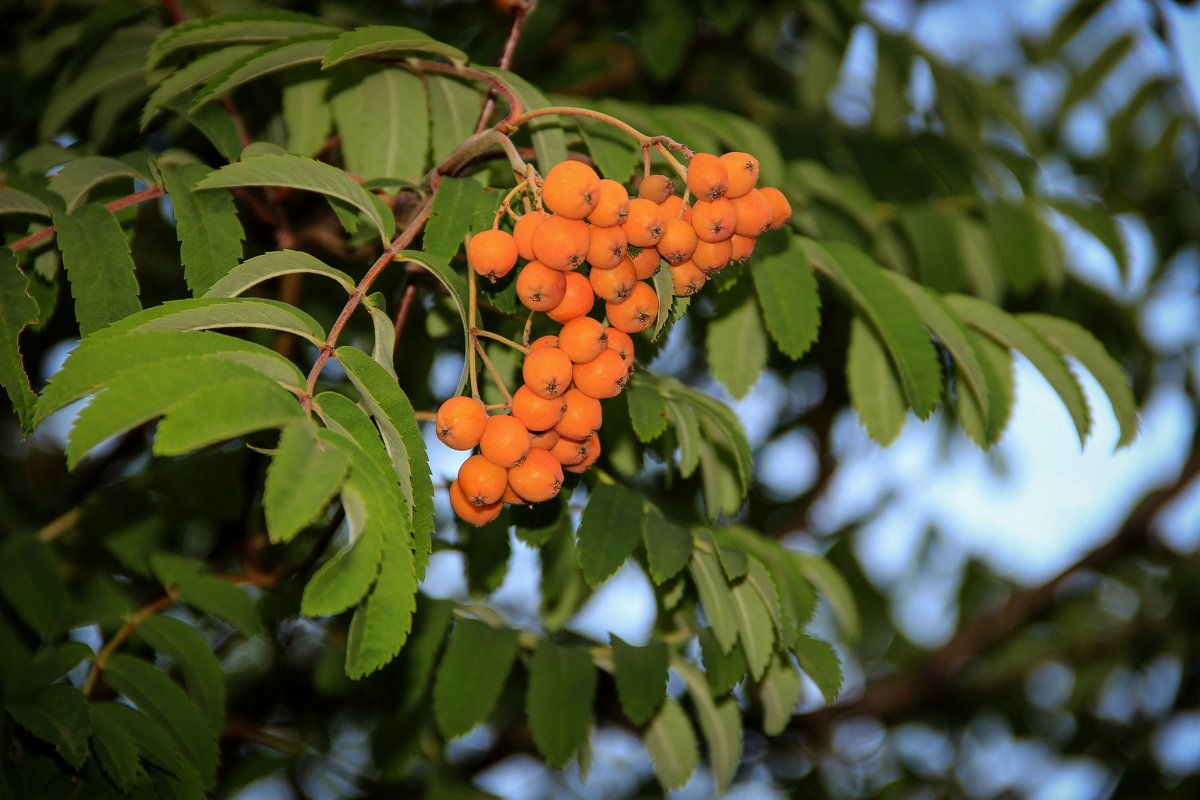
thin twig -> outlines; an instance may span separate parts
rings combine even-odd
[[[115,212],[136,204],[162,196],[164,192],[163,188],[158,186],[151,186],[140,191],[115,200],[105,205],[106,210]],[[13,252],[18,252],[46,240],[55,234],[55,226],[49,226],[7,245]]]
[[[146,605],[133,614],[105,645],[96,656],[83,685],[82,691],[85,696],[90,697],[101,674],[108,660],[126,639],[134,633],[139,625],[143,622],[175,602],[175,597],[168,593]]]
[[[42,527],[37,534],[40,541],[47,543],[53,542],[61,535],[75,528],[82,516],[82,507],[76,506],[57,517]]]
[[[476,338],[473,342],[474,348],[478,353],[485,367],[488,371],[494,383],[505,399],[507,405],[511,405],[512,401],[512,396],[510,391],[491,361],[481,343]]]
[[[394,327],[393,360],[398,351],[403,331],[415,299],[417,289],[416,284],[410,282],[405,288],[396,314]]]
[[[475,328],[472,331],[472,335],[476,337],[482,336],[500,342],[525,355],[528,355],[530,351],[528,346],[520,344],[508,338],[485,329]]]
[[[530,0],[525,3],[516,7],[513,13],[513,21],[498,64],[500,69],[508,70],[513,60],[526,19],[535,9],[537,0]],[[493,87],[489,92],[474,131],[478,133],[487,128],[487,123],[495,109],[496,92]]]

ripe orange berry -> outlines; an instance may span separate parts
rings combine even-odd
[[[556,445],[549,452],[554,459],[563,467],[568,467],[583,462],[590,450],[587,440],[578,440],[563,436]]]
[[[756,237],[768,229],[772,222],[772,208],[761,190],[753,189],[745,195],[730,201],[733,205],[737,214],[735,229],[737,235]]]
[[[654,289],[644,282],[639,282],[626,300],[620,303],[606,302],[606,314],[612,326],[629,334],[644,330],[653,324],[658,315],[658,299]]]
[[[564,323],[574,318],[586,315],[592,308],[594,301],[594,295],[588,278],[578,273],[573,272],[566,275],[567,282],[565,296],[561,303],[546,314],[558,323]]]
[[[691,222],[700,240],[712,243],[728,240],[736,232],[737,214],[732,202],[724,197],[713,201],[698,201],[693,208]]]
[[[531,444],[531,437],[527,428],[516,418],[506,415],[494,415],[489,418],[480,442],[480,450],[483,456],[494,464],[505,469],[511,468],[527,454]]]
[[[565,352],[558,348],[547,347],[532,351],[526,356],[522,366],[522,374],[527,386],[534,394],[546,399],[553,399],[559,397],[569,388],[572,378],[572,362]]]
[[[464,461],[458,472],[456,482],[469,502],[477,508],[489,505],[500,500],[507,484],[507,470],[497,465],[483,456],[476,454]]]
[[[598,204],[588,216],[588,220],[595,226],[602,227],[608,227],[619,226],[626,219],[628,212],[629,195],[625,187],[616,181],[609,179],[601,179],[600,184],[600,199]]]
[[[516,264],[518,253],[516,242],[512,235],[503,230],[485,230],[471,237],[466,245],[468,264],[477,274],[494,282],[499,278],[508,274]]]
[[[642,249],[637,256],[632,257],[637,279],[644,280],[651,278],[658,271],[662,258],[660,252],[654,247],[648,247]]]
[[[571,320],[564,324],[559,334],[560,349],[576,364],[591,361],[607,348],[608,336],[607,328],[591,317],[582,316]]]
[[[557,335],[546,335],[540,337],[529,344],[529,346],[531,351],[540,349],[546,347],[553,347],[557,348],[559,345],[559,341]]]
[[[759,162],[755,157],[747,153],[734,151],[726,153],[720,157],[720,161],[726,166],[728,177],[728,184],[725,196],[731,200],[743,196],[756,186],[759,175]]]
[[[689,163],[687,173],[687,185],[692,194],[703,200],[712,201],[724,196],[728,187],[729,178],[728,171],[724,163],[717,157],[711,154],[703,153],[697,153]]]
[[[691,215],[691,206],[684,201],[682,197],[676,195],[672,195],[665,200],[660,206],[661,213],[664,220],[679,218],[689,222]]]
[[[526,385],[521,385],[514,394],[511,406],[512,415],[531,431],[544,431],[554,428],[562,418],[568,408],[562,396],[550,399],[544,398],[536,394]]]
[[[497,518],[503,506],[502,501],[480,507],[476,507],[469,501],[457,481],[451,483],[449,490],[449,497],[453,511],[465,522],[477,526],[481,526]]]
[[[676,189],[674,180],[665,175],[654,174],[646,177],[641,182],[638,189],[637,197],[649,200],[656,204],[661,204],[674,194]]]
[[[620,302],[628,297],[637,282],[637,272],[631,259],[625,258],[616,268],[608,270],[592,270],[589,277],[590,288],[597,296],[607,301]]]
[[[549,450],[535,449],[530,451],[525,460],[508,471],[508,483],[519,496],[530,502],[543,502],[551,499],[557,495],[563,482],[563,473],[562,466]]]
[[[598,174],[589,166],[581,162],[568,160],[557,163],[546,175],[541,192],[543,204],[553,213],[569,219],[582,220],[595,209],[601,198],[601,180]]]
[[[600,400],[586,394],[580,390],[572,388],[564,397],[567,411],[554,428],[561,436],[573,439],[585,439],[593,435],[600,429],[602,422],[602,408]]]
[[[685,261],[676,265],[670,265],[674,286],[674,296],[690,297],[700,290],[706,280],[706,273],[698,268],[692,261]]]
[[[550,269],[540,262],[535,260],[526,264],[518,274],[515,287],[517,294],[523,305],[535,311],[549,311],[561,302],[566,292],[566,277],[563,272]]]
[[[532,247],[532,236],[538,226],[551,215],[540,209],[536,209],[521,216],[514,227],[513,236],[516,243],[520,257],[528,261],[535,259]]]
[[[534,448],[549,450],[556,444],[560,438],[560,434],[554,429],[544,431],[532,434],[532,440],[531,449]]]
[[[617,353],[627,367],[632,368],[634,360],[634,345],[631,337],[626,333],[610,326],[608,329],[608,337],[607,348]]]
[[[579,474],[584,472],[593,465],[601,454],[601,447],[599,437],[592,437],[584,442],[587,453],[581,461],[573,465],[564,465],[564,470],[570,472]]]
[[[776,230],[782,228],[790,219],[792,210],[789,202],[780,190],[774,187],[763,187],[760,191],[772,209],[772,219],[769,229]]]
[[[629,201],[629,213],[627,218],[621,226],[626,235],[629,244],[638,247],[650,247],[656,245],[664,231],[664,226],[660,208],[657,204],[643,198],[636,198]]]
[[[470,450],[478,444],[484,430],[488,416],[483,404],[469,396],[458,396],[446,400],[437,410],[435,422],[435,433],[443,443],[455,450]]]
[[[751,237],[735,234],[729,241],[731,245],[731,250],[730,261],[735,262],[745,261],[752,254],[756,241],[755,237]]]
[[[502,503],[517,505],[524,505],[528,502],[513,490],[512,485],[506,485],[505,491],[501,499]]]
[[[576,365],[573,378],[575,387],[580,393],[598,400],[613,397],[620,393],[628,379],[629,368],[616,352],[607,349],[594,360],[585,364]],[[564,420],[572,413],[572,403],[568,400],[568,410]],[[560,426],[555,426],[560,433],[565,435],[560,422]]]
[[[690,260],[701,270],[706,273],[718,271],[726,266],[731,261],[733,245],[730,240],[713,243],[700,241]]]
[[[680,219],[668,219],[665,224],[664,233],[656,248],[664,259],[671,264],[681,263],[691,257],[698,244],[698,238],[693,227],[690,223]]]
[[[604,270],[611,269],[619,264],[627,255],[627,239],[623,230],[619,227],[599,227],[593,226],[590,231],[590,241],[586,260],[595,269]]]
[[[549,268],[564,271],[573,270],[584,262],[589,249],[590,235],[587,224],[581,220],[552,215],[539,224],[532,234],[532,246],[535,258]]]

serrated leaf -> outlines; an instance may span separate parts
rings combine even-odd
[[[246,593],[228,581],[214,576],[201,574],[179,574],[170,584],[179,601],[219,619],[236,628],[248,636],[258,636],[263,634],[263,624],[255,603]]]
[[[668,648],[664,642],[653,640],[642,646],[630,645],[611,633],[614,664],[614,672],[619,699],[624,712],[635,725],[643,726],[661,705],[666,695],[669,657]]]
[[[64,131],[78,112],[99,98],[97,113],[99,117],[99,107],[110,93],[116,94],[132,85],[138,87],[135,91],[140,95],[144,81],[142,68],[143,54],[155,31],[146,27],[127,27],[119,29],[111,35],[85,67],[78,70],[74,79],[49,93],[38,127],[38,135],[42,141],[50,140]],[[100,139],[106,132],[102,127],[93,138]]]
[[[195,768],[185,763],[182,752],[171,735],[165,729],[145,715],[132,707],[123,703],[106,702],[92,704],[91,710],[93,715],[102,714],[108,717],[113,724],[120,727],[136,744],[141,758],[148,763],[165,770],[176,773],[186,768]]]
[[[190,331],[226,328],[264,328],[292,333],[320,347],[324,344],[325,332],[315,319],[302,310],[283,302],[262,298],[212,298],[203,297],[168,301],[127,317],[105,329],[102,336],[160,331]]]
[[[688,529],[669,520],[653,505],[648,505],[644,524],[643,533],[650,575],[655,584],[660,585],[676,575],[686,566],[694,548],[694,541],[692,535]]]
[[[279,427],[291,421],[305,418],[305,414],[295,396],[265,377],[256,375],[252,378],[227,382],[197,390],[171,407],[158,427],[153,447],[153,454],[163,456],[179,455],[212,444],[240,437],[263,429]]]
[[[959,392],[956,398],[956,409],[963,431],[982,448],[986,448],[998,441],[1008,421],[1015,398],[1015,381],[1013,373],[1012,354],[1008,349],[972,329],[966,329],[967,338],[977,357],[988,386],[989,405],[986,415],[970,392]]]
[[[204,291],[204,296],[210,298],[227,298],[236,297],[259,283],[289,274],[302,273],[321,275],[337,282],[349,294],[355,289],[355,280],[341,270],[328,265],[308,253],[292,250],[269,251],[249,259],[235,267]]]
[[[698,630],[698,640],[705,672],[714,697],[728,694],[746,676],[747,666],[741,645],[735,644],[728,653],[723,653],[710,627]]]
[[[39,216],[50,217],[52,213],[50,208],[41,200],[31,194],[6,186],[0,186],[0,215],[13,214],[27,214]]]
[[[162,727],[187,756],[200,773],[206,786],[211,784],[218,758],[217,735],[201,711],[176,683],[164,673],[142,659],[120,653],[110,656],[102,674],[104,682],[113,689],[129,698],[147,717]]]
[[[716,794],[723,794],[730,786],[742,757],[742,725],[740,712],[736,698],[727,697],[718,702],[710,695],[708,686],[702,675],[695,667],[676,659],[672,663],[672,667],[683,679],[689,692],[706,745]]]
[[[868,434],[878,443],[885,446],[896,440],[907,419],[907,408],[903,391],[884,347],[873,329],[859,315],[852,319],[850,339],[846,357],[846,380],[852,404]]]
[[[193,98],[191,104],[193,110],[228,94],[238,87],[267,75],[306,64],[313,64],[320,61],[329,42],[333,41],[333,33],[314,33],[262,46],[231,64],[211,78]]]
[[[433,693],[433,710],[438,729],[447,740],[461,736],[489,717],[495,707],[517,654],[518,646],[518,632],[508,628],[494,628],[478,620],[462,619],[455,623],[439,667]]]
[[[183,49],[242,43],[260,43],[334,30],[334,25],[308,15],[284,10],[256,10],[217,15],[186,21],[168,28],[155,41],[147,54],[146,67],[148,71],[157,67],[166,57]]]
[[[758,687],[758,693],[763,709],[763,732],[769,736],[777,736],[785,730],[793,715],[800,696],[802,685],[802,678],[789,657],[782,653],[775,653],[764,677]]]
[[[553,117],[540,117],[529,121],[526,125],[529,131],[537,159],[538,170],[544,175],[557,163],[567,160],[568,154],[565,135],[561,122]],[[513,92],[527,111],[550,106],[550,102],[541,91],[521,77],[506,70],[490,67],[479,68],[496,78]]]
[[[98,185],[116,179],[133,179],[144,180],[145,176],[122,161],[112,158],[97,156],[87,156],[67,162],[60,171],[53,176],[47,184],[47,188],[62,197],[66,205],[67,212],[74,212],[85,200],[89,192]]]
[[[113,712],[116,703],[100,702],[91,704],[90,711],[93,733],[91,742],[101,768],[118,790],[126,795],[147,776],[139,760],[139,752],[136,742],[121,723],[120,718],[124,712]]]
[[[417,580],[408,530],[393,526],[384,533],[383,558],[378,578],[365,602],[358,608],[352,619],[347,640],[346,672],[349,677],[358,679],[378,670],[394,659],[406,641],[411,628],[417,593]]]
[[[379,233],[384,245],[388,244],[395,232],[395,220],[390,216],[384,216],[370,194],[344,172],[336,167],[304,157],[288,154],[274,154],[254,157],[227,165],[207,176],[196,185],[195,190],[244,186],[281,186],[319,193],[343,202],[362,212]]]
[[[267,531],[272,542],[283,543],[290,541],[302,530],[315,521],[341,486],[349,466],[349,457],[343,452],[318,438],[316,427],[307,422],[299,422],[284,428],[267,474],[264,488],[263,505]]]
[[[421,78],[411,72],[394,67],[384,67],[365,74],[357,81],[336,92],[330,101],[347,169],[363,179],[389,178],[418,179],[426,172],[430,140],[430,118],[425,86]]]
[[[752,676],[756,681],[761,679],[770,661],[775,641],[775,626],[767,606],[758,590],[749,580],[744,579],[731,586],[731,595],[738,632],[746,662]]]
[[[57,681],[85,660],[92,658],[94,654],[89,646],[81,642],[67,641],[40,649],[20,668],[5,672],[4,697],[15,697],[35,691],[40,687]],[[14,645],[4,642],[8,647]]]
[[[471,179],[447,176],[439,183],[422,240],[422,251],[444,263],[450,262],[463,245],[464,238],[474,230],[473,226],[480,208],[487,207],[494,209],[499,199],[489,194],[479,182]]]
[[[650,388],[637,381],[636,377],[626,389],[626,395],[632,427],[639,440],[646,444],[652,442],[665,432],[668,425],[666,404],[661,395]]]
[[[12,536],[0,546],[0,592],[22,621],[47,641],[59,638],[70,626],[71,602],[58,571],[58,564],[49,545],[32,536]]]
[[[86,203],[71,213],[54,213],[54,220],[58,242],[75,301],[75,313],[82,336],[87,335],[140,310],[139,289],[127,239],[114,215],[102,206]]]
[[[438,164],[462,142],[472,135],[483,105],[484,93],[476,86],[449,76],[427,72],[424,77],[429,99],[430,139],[432,163]]]
[[[813,555],[788,551],[788,555],[798,563],[802,573],[813,585],[821,596],[828,604],[835,620],[846,637],[851,640],[857,638],[860,630],[860,619],[855,598],[844,577],[826,559]]]
[[[535,744],[548,763],[563,769],[575,753],[586,742],[591,722],[593,701],[597,685],[597,675],[590,656],[586,649],[560,645],[544,638],[539,640],[532,656],[526,702],[526,711]]]
[[[690,571],[706,617],[723,652],[728,653],[738,639],[738,624],[732,594],[724,572],[716,555],[697,548],[691,558]]]
[[[87,701],[82,692],[73,686],[59,685],[44,686],[27,696],[6,701],[5,709],[16,723],[38,738],[53,745],[66,762],[76,769],[81,769],[87,757],[87,742],[92,730]]]
[[[688,781],[699,764],[699,744],[691,722],[681,706],[674,700],[668,697],[643,734],[643,743],[650,757],[657,779],[664,790],[671,791],[682,788]]]
[[[344,395],[333,392],[323,392],[314,397],[314,407],[328,427],[348,438],[381,480],[394,482],[391,462],[378,430],[368,413],[358,404]]]
[[[803,634],[793,648],[802,669],[818,686],[827,704],[831,704],[835,702],[841,690],[843,677],[840,659],[832,647],[825,641]]]
[[[750,262],[749,271],[753,279],[766,328],[782,353],[795,361],[803,356],[816,340],[820,322],[820,298],[814,273],[808,261],[807,254],[796,238],[788,235],[780,252],[756,252]],[[763,239],[756,250],[765,248],[770,242]]]
[[[242,255],[242,243],[245,236],[230,192],[214,190],[194,193],[193,187],[212,170],[197,162],[164,169],[163,175],[174,213],[176,236],[180,244],[185,279],[194,296],[198,296],[205,293],[235,268]]]
[[[658,309],[654,329],[651,337],[652,341],[656,340],[667,324],[670,310],[674,299],[674,280],[670,270],[661,267],[653,274],[652,281],[658,301]]]
[[[1013,289],[1019,293],[1027,293],[1044,280],[1047,266],[1043,263],[1041,240],[1045,234],[1037,218],[1029,206],[1012,204],[1001,201],[995,201],[984,205],[984,215],[999,257],[998,261],[1003,268]]]
[[[374,335],[371,354],[372,358],[393,378],[397,378],[394,365],[396,344],[396,332],[394,322],[386,312],[385,301],[381,293],[375,293],[365,298],[362,305],[371,318]]]
[[[249,44],[227,46],[189,61],[160,81],[145,104],[140,121],[140,128],[144,130],[161,109],[169,107],[185,93],[195,89],[259,49],[259,45]]]
[[[0,248],[0,380],[20,421],[23,433],[28,434],[34,428],[34,413],[37,400],[32,391],[20,348],[20,335],[28,325],[39,321],[39,307],[28,291],[29,281],[17,266],[15,255],[9,248]]]
[[[697,416],[683,404],[667,403],[668,414],[673,424],[680,451],[680,455],[678,467],[680,475],[685,478],[690,477],[700,465],[700,455],[701,437]]]
[[[200,709],[214,731],[221,731],[224,723],[226,695],[224,678],[220,665],[209,644],[202,635],[185,623],[173,618],[157,615],[142,622],[137,629],[137,635],[157,651],[170,657],[182,673],[189,695]]]
[[[318,73],[315,68],[297,70],[283,90],[281,99],[284,124],[286,131],[286,149],[296,155],[313,156],[323,145],[333,129],[333,120],[327,97],[330,81]]]
[[[363,58],[398,57],[405,54],[422,53],[442,56],[457,64],[466,64],[468,56],[456,48],[433,39],[421,31],[406,27],[385,25],[363,26],[341,35],[330,45],[322,63],[323,68],[327,69],[344,61]]]
[[[706,513],[710,520],[715,520],[722,514],[731,515],[738,512],[747,493],[747,484],[739,469],[728,441],[728,429],[711,416],[703,416],[700,420],[703,437],[700,451],[701,479]]]
[[[620,568],[636,546],[643,523],[644,504],[641,497],[618,485],[601,484],[594,489],[582,514],[578,530],[578,550],[579,564],[585,578],[590,586],[597,587]]]

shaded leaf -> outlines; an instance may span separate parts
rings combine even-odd
[[[665,642],[652,640],[643,646],[636,646],[626,643],[614,634],[611,638],[618,695],[623,711],[636,726],[644,725],[661,705],[666,693],[669,654]]]
[[[227,46],[189,61],[160,81],[145,104],[140,121],[140,127],[143,131],[162,108],[172,106],[184,94],[195,89],[260,48],[256,45],[244,44]],[[175,110],[184,108],[181,102]]]
[[[226,328],[264,328],[292,333],[318,346],[324,345],[325,333],[322,327],[307,313],[289,304],[265,298],[209,298],[205,297],[168,301],[127,317],[104,331],[104,335],[166,331],[190,331]]]
[[[89,192],[98,185],[117,179],[129,179],[145,180],[145,176],[124,162],[113,158],[98,156],[87,156],[69,161],[48,181],[47,188],[62,197],[66,205],[67,212],[74,212],[85,200]]]
[[[526,122],[537,157],[537,168],[544,176],[556,164],[567,159],[568,155],[565,136],[562,123],[553,117],[540,117]],[[550,106],[550,102],[542,92],[523,78],[509,71],[491,67],[479,68],[496,78],[514,93],[527,111]]]
[[[1,186],[0,191],[0,215],[11,214],[27,214],[47,217],[51,217],[51,209],[43,201],[32,195],[7,186]]]
[[[75,301],[75,314],[79,324],[81,335],[85,336],[140,310],[139,289],[127,239],[117,220],[110,211],[99,205],[86,204],[70,213],[54,213],[54,220],[58,242]]]
[[[157,651],[170,657],[183,675],[189,695],[200,709],[214,731],[222,730],[225,717],[225,682],[220,665],[209,644],[197,631],[185,623],[169,617],[157,615],[142,622],[137,629],[137,635]]]
[[[385,530],[383,557],[378,578],[368,597],[355,613],[348,633],[346,671],[349,677],[357,679],[376,671],[394,659],[407,639],[415,609],[417,581],[407,530]]]
[[[690,568],[691,575],[698,592],[705,615],[723,652],[728,653],[738,639],[738,623],[731,591],[719,561],[716,555],[697,548],[693,552]]]
[[[448,739],[463,735],[490,716],[500,696],[518,651],[518,633],[509,628],[494,628],[475,619],[462,619],[455,623],[439,667],[433,693],[433,710],[439,731]]]
[[[825,641],[806,635],[799,638],[794,647],[794,651],[804,672],[816,683],[828,704],[835,702],[841,690],[843,678],[840,660],[833,648]]]
[[[651,577],[655,584],[662,584],[676,575],[686,566],[694,548],[693,536],[688,529],[669,520],[654,506],[648,505],[643,530],[648,566]]]
[[[38,305],[28,292],[29,281],[17,266],[15,255],[9,248],[0,248],[0,385],[4,386],[12,406],[20,421],[23,433],[28,434],[34,427],[34,411],[37,400],[32,391],[24,363],[19,340],[21,334],[27,326],[38,321],[39,315]]]
[[[58,571],[58,564],[49,545],[32,536],[11,536],[0,548],[0,592],[22,621],[39,634],[43,640],[57,639],[70,627],[71,602]]]
[[[749,270],[753,279],[766,328],[782,353],[794,360],[804,355],[816,340],[820,322],[820,298],[815,277],[804,249],[794,236],[788,236],[783,250],[779,252],[755,253],[749,264]],[[767,242],[763,240],[757,249],[762,249]]]
[[[225,191],[192,192],[193,187],[211,171],[205,166],[194,162],[163,170],[164,180],[172,203],[176,234],[181,246],[181,257],[184,267],[184,276],[194,296],[203,294],[235,268],[242,255],[242,242],[245,237],[231,194]]]
[[[741,646],[736,643],[727,653],[723,653],[720,646],[710,628],[702,628],[698,633],[701,655],[706,675],[714,697],[728,694],[745,677],[747,666]]]
[[[87,701],[82,692],[73,686],[59,685],[46,685],[26,696],[5,701],[5,709],[16,723],[38,738],[53,745],[66,762],[76,769],[82,768],[87,756],[87,742],[92,730]]]
[[[668,791],[683,788],[699,764],[699,744],[690,720],[680,705],[668,696],[644,733],[642,741],[649,755],[657,778],[662,788]]]
[[[91,742],[102,770],[122,793],[127,794],[147,776],[140,762],[137,744],[120,722],[121,712],[113,712],[116,703],[99,702],[91,704],[90,710],[93,732]]]
[[[206,387],[192,393],[171,407],[158,427],[153,447],[155,455],[179,455],[205,446],[235,438],[263,429],[279,427],[293,420],[303,419],[305,415],[296,396],[263,376],[257,376]]]
[[[363,179],[389,178],[416,179],[425,173],[430,142],[430,118],[425,86],[421,78],[410,72],[393,67],[384,67],[364,74],[360,79],[336,92],[330,100],[347,169]]]
[[[633,429],[639,440],[649,444],[666,431],[668,425],[667,418],[667,406],[661,395],[649,387],[638,381],[635,376],[627,388],[625,393]]]
[[[184,49],[243,43],[262,43],[334,30],[334,25],[302,13],[273,9],[222,14],[185,21],[166,29],[155,41],[147,54],[146,70],[152,69],[169,56]]]
[[[709,322],[706,337],[706,348],[709,370],[738,400],[746,395],[766,366],[768,353],[765,329],[750,284],[741,280],[734,288],[720,295],[717,302],[717,313]]]
[[[597,684],[596,670],[587,651],[577,647],[562,646],[544,638],[539,640],[532,657],[526,703],[526,711],[535,744],[548,763],[559,768],[565,767],[577,750],[586,742],[591,722],[592,706]]]
[[[468,59],[467,55],[458,49],[433,39],[421,31],[401,26],[376,25],[361,27],[341,35],[330,45],[321,65],[326,69],[344,61],[363,58],[396,57],[406,54],[423,53],[442,56],[458,64],[465,64]]]
[[[429,106],[431,158],[434,164],[439,164],[462,142],[472,135],[483,105],[484,93],[479,87],[450,76],[426,72],[424,79],[428,94]]]
[[[193,98],[190,105],[193,110],[228,94],[238,87],[264,76],[295,67],[320,61],[329,42],[333,40],[333,33],[314,33],[263,46],[244,56],[213,76]]]
[[[784,653],[775,653],[764,677],[758,687],[758,693],[763,709],[763,732],[769,736],[777,736],[785,730],[793,715],[800,698],[802,678],[790,659]]]
[[[618,485],[601,484],[593,490],[581,517],[578,532],[578,554],[580,567],[587,582],[594,588],[598,586],[619,569],[632,552],[642,531],[644,508],[642,498]]]
[[[850,341],[846,356],[847,384],[852,404],[866,430],[875,441],[886,446],[898,436],[907,418],[907,408],[902,388],[883,345],[872,328],[858,316],[852,319]]]
[[[342,451],[319,439],[316,427],[308,422],[299,422],[284,428],[266,476],[263,498],[263,506],[267,530],[272,542],[283,543],[290,541],[302,530],[315,521],[341,486],[349,466],[349,457]]]

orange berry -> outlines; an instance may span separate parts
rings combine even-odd
[[[469,396],[458,396],[446,400],[437,410],[435,422],[435,433],[443,443],[455,450],[470,450],[478,444],[484,430],[488,417],[483,404]]]
[[[690,260],[701,270],[706,273],[718,271],[726,266],[731,261],[733,246],[730,240],[713,243],[700,241]]]
[[[519,273],[515,283],[516,292],[523,305],[534,311],[549,311],[561,302],[566,292],[566,277],[564,273],[547,267],[539,261],[533,260],[526,264]]]
[[[745,261],[752,254],[756,241],[755,237],[751,237],[735,234],[729,241],[731,245],[731,250],[730,261],[735,262]]]
[[[628,297],[637,282],[637,272],[631,259],[625,258],[616,268],[609,270],[594,270],[590,273],[589,280],[591,289],[599,297],[607,301],[619,302]]]
[[[567,408],[562,396],[548,399],[535,394],[527,385],[521,385],[514,394],[511,406],[512,415],[531,431],[544,431],[554,428],[562,418]]]
[[[595,209],[601,198],[601,180],[598,174],[589,166],[581,162],[569,160],[557,163],[546,175],[541,192],[543,204],[553,213],[569,219],[582,220]]]
[[[449,497],[453,511],[465,522],[477,526],[481,526],[497,518],[503,506],[502,501],[480,507],[476,507],[469,501],[457,481],[451,483],[449,490]]]
[[[638,189],[637,197],[647,199],[656,204],[661,204],[674,194],[676,189],[674,180],[665,175],[654,174],[646,177],[641,182]]]
[[[681,263],[691,257],[698,244],[698,238],[693,227],[689,222],[679,219],[667,219],[664,229],[664,233],[656,248],[664,259],[671,264]]]
[[[706,280],[706,273],[698,268],[692,261],[685,261],[676,265],[670,265],[674,286],[674,296],[690,297],[700,290]]]
[[[493,504],[501,499],[507,482],[507,470],[497,465],[482,455],[475,454],[464,461],[458,472],[456,482],[469,502],[477,508]]]
[[[737,212],[731,200],[720,198],[714,201],[698,201],[693,208],[691,222],[700,240],[712,243],[728,240],[736,232]]]
[[[629,334],[644,330],[653,324],[658,315],[658,300],[655,290],[649,285],[643,282],[639,282],[626,300],[620,303],[606,302],[606,314],[612,326]]]
[[[689,163],[687,173],[687,185],[692,194],[703,200],[712,201],[724,196],[728,187],[729,177],[726,165],[717,157],[711,154],[703,153],[697,153]]]
[[[594,360],[585,364],[576,365],[573,378],[575,387],[580,393],[598,400],[613,397],[620,393],[628,379],[629,368],[616,352],[607,349]],[[564,422],[572,413],[572,403],[568,400],[568,410],[564,418]],[[560,433],[565,435],[561,422],[556,428]]]
[[[649,247],[657,244],[664,231],[664,225],[660,208],[657,204],[643,198],[630,199],[628,217],[621,226],[626,235],[629,244],[638,247]]]
[[[532,351],[526,356],[522,366],[522,374],[527,386],[534,394],[546,399],[553,399],[562,395],[570,387],[572,376],[572,362],[565,352],[558,348],[547,347]]]
[[[586,260],[595,269],[604,270],[611,269],[619,264],[627,255],[627,239],[623,230],[619,227],[599,227],[593,226],[590,231],[590,241]]]
[[[685,202],[682,197],[676,195],[672,195],[665,200],[660,206],[661,213],[664,220],[678,218],[689,221],[691,216],[691,205]]]
[[[727,167],[728,179],[726,197],[733,199],[743,196],[756,186],[759,175],[759,162],[755,157],[747,153],[734,151],[726,153],[720,157],[720,161]]]
[[[551,215],[540,209],[536,209],[521,216],[514,226],[513,237],[516,243],[520,257],[528,261],[535,259],[532,247],[532,237],[537,227]]]
[[[564,271],[572,270],[584,262],[589,249],[590,235],[587,224],[581,220],[552,215],[539,224],[532,234],[532,247],[535,258],[549,268]]]
[[[593,465],[601,454],[601,447],[599,437],[592,437],[584,442],[587,453],[583,459],[576,464],[570,465],[564,465],[564,470],[570,472],[579,474],[584,472]]]
[[[562,466],[549,450],[535,449],[530,451],[525,460],[508,471],[508,483],[519,496],[530,502],[543,502],[551,499],[557,495],[563,482],[563,473]]]
[[[552,428],[552,429],[532,434],[531,450],[533,448],[548,450],[553,448],[560,438],[560,434]]]
[[[770,229],[775,230],[782,228],[790,219],[792,210],[789,202],[780,190],[774,187],[763,187],[760,191],[772,209],[772,220],[770,224]]]
[[[634,346],[632,338],[625,332],[610,326],[608,329],[608,336],[607,347],[618,354],[627,367],[632,368],[634,359]]]
[[[602,409],[600,400],[573,388],[563,397],[566,402],[566,412],[554,429],[562,436],[573,439],[586,439],[598,431],[602,423]]]
[[[485,230],[471,237],[466,245],[468,263],[477,274],[494,282],[499,278],[508,274],[516,264],[518,253],[516,241],[511,234],[501,230]]]
[[[557,335],[546,335],[540,337],[532,342],[529,346],[531,351],[540,349],[546,347],[553,347],[557,348],[559,345],[559,341]]]
[[[625,187],[616,181],[609,179],[601,179],[600,184],[600,201],[588,216],[588,220],[595,226],[602,227],[608,227],[619,226],[626,219],[628,212],[629,195]]]
[[[566,275],[567,282],[565,296],[561,303],[546,314],[558,323],[564,323],[574,318],[586,315],[592,308],[594,301],[594,295],[588,278],[578,273],[571,272]]]
[[[524,505],[528,502],[514,491],[511,485],[506,485],[505,491],[501,499],[503,503],[515,505]]]
[[[527,428],[516,418],[506,415],[494,415],[489,418],[480,442],[480,450],[483,456],[494,464],[505,469],[511,468],[527,454],[531,444],[531,437]]]
[[[579,440],[563,436],[556,445],[549,452],[562,467],[569,467],[582,462],[588,455],[590,448],[587,439]]]
[[[756,237],[768,229],[772,222],[772,209],[762,191],[757,189],[753,189],[745,195],[730,201],[733,205],[737,214],[735,229],[737,235]]]
[[[590,317],[583,316],[570,320],[564,324],[559,334],[560,348],[574,363],[585,363],[592,360],[607,348],[608,335],[607,330],[601,323]]]
[[[633,264],[635,269],[636,276],[638,280],[645,280],[651,278],[659,269],[662,258],[660,252],[654,247],[648,247],[642,249],[637,256],[632,257]]]

